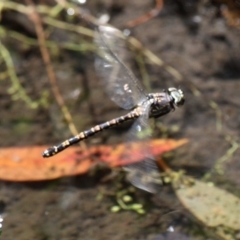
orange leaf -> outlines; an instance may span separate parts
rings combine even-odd
[[[48,159],[42,158],[41,153],[46,149],[46,145],[41,147],[25,147],[5,148],[0,150],[0,179],[14,181],[33,181],[53,179],[58,178],[64,176],[68,176],[82,173],[87,172],[89,168],[92,164],[90,158],[86,159],[79,164],[78,165],[78,161],[76,151],[79,150],[79,147],[75,147],[70,149],[70,151],[66,151],[52,158]]]
[[[108,163],[111,167],[121,166],[140,161],[144,160],[143,159],[143,155],[145,147],[144,148],[145,143],[143,142],[133,142],[135,143],[127,144],[121,144],[117,145],[114,149],[112,146],[111,151],[108,152],[106,156],[104,155],[101,156],[101,160]],[[153,156],[158,156],[164,153],[172,150],[184,144],[189,140],[185,139],[178,140],[168,139],[156,139],[151,141],[150,142],[150,152],[151,152]]]
[[[124,154],[129,147],[127,144],[121,144],[114,146],[107,146],[103,145],[90,147],[88,151],[83,151],[78,147],[72,147],[51,158],[43,159],[41,154],[46,148],[46,146],[36,147],[22,147],[4,148],[0,149],[0,179],[12,181],[34,181],[54,179],[65,176],[71,176],[84,173],[88,171],[90,167],[99,162],[104,162],[111,167],[124,165],[132,162],[141,161],[141,155],[139,153],[142,147],[142,143],[133,143],[131,146],[131,155],[135,158],[128,159],[124,159]],[[176,141],[174,140],[168,139],[166,140],[154,140],[150,141],[152,154],[156,156],[168,151],[172,150],[186,143],[186,139]]]

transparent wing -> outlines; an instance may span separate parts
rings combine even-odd
[[[129,162],[133,162],[138,159],[142,159],[142,161],[130,164],[125,166],[124,168],[128,173],[128,177],[131,183],[135,186],[146,191],[154,193],[159,189],[161,183],[162,183],[158,167],[157,167],[155,159],[151,153],[151,146],[149,140],[152,134],[152,131],[149,124],[149,118],[148,114],[150,106],[146,109],[145,114],[138,118],[134,124],[129,132],[127,137],[129,141],[128,149],[125,154],[125,159]],[[137,152],[133,151],[134,145],[137,142],[140,146]]]
[[[125,109],[130,109],[137,105],[145,99],[146,95],[140,83],[133,74],[130,70],[125,64],[125,62],[129,56],[129,51],[127,51],[126,40],[122,32],[117,29],[107,25],[103,25],[98,28],[95,32],[94,40],[98,48],[99,53],[99,57],[96,58],[95,65],[96,70],[100,77],[101,77],[107,92],[110,97],[116,104]]]

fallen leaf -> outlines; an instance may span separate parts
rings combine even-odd
[[[42,159],[41,153],[47,148],[43,146],[44,147],[26,147],[4,148],[0,150],[0,179],[4,180],[15,181],[33,181],[53,179],[58,178],[62,176],[67,176],[71,175],[80,174],[88,171],[89,167],[93,164],[89,157],[80,162],[78,162],[76,151],[80,148],[75,147],[69,152],[64,152],[50,159]]]
[[[71,176],[85,173],[94,165],[100,162],[106,163],[108,166],[113,167],[125,165],[132,162],[141,161],[141,158],[137,158],[139,150],[143,145],[140,143],[133,143],[131,146],[131,155],[136,157],[129,159],[122,159],[126,150],[130,146],[126,144],[121,144],[113,146],[109,146],[103,145],[90,147],[88,151],[83,151],[78,147],[72,147],[50,158],[42,158],[41,153],[47,148],[46,146],[36,147],[18,147],[4,148],[0,149],[0,179],[11,181],[34,181],[56,179],[65,176]],[[151,150],[154,156],[157,156],[174,149],[186,143],[187,139],[178,140],[165,139],[167,140],[153,140],[150,142],[151,146]]]
[[[177,182],[175,186],[174,184],[176,194],[181,202],[185,207],[189,211],[199,220],[207,226],[210,227],[225,227],[226,229],[239,230],[240,228],[240,199],[232,194],[228,192],[210,184],[189,178],[190,180],[191,179],[193,183],[189,185],[183,185],[182,184],[180,188]],[[184,176],[186,181],[189,177]]]
[[[144,149],[144,142],[133,142],[135,143],[127,144],[121,144],[114,146],[116,147],[111,146],[109,147],[108,151],[100,151],[103,153],[101,157],[101,160],[107,163],[112,167],[123,166],[125,165],[143,160],[142,149]],[[168,152],[179,147],[188,142],[188,140],[186,139],[177,140],[169,139],[158,139],[150,141],[151,148],[150,150],[153,156],[158,156],[166,152]],[[131,156],[130,154],[124,154],[127,152],[131,152]]]

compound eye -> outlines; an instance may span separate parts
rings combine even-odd
[[[181,96],[179,100],[177,101],[179,102],[176,102],[177,107],[178,106],[182,106],[183,105],[185,101],[184,96]]]
[[[168,91],[170,95],[171,95],[174,100],[174,104],[178,107],[183,105],[185,101],[184,96],[184,95],[181,89],[171,88],[169,88]]]

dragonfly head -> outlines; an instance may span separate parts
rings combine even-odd
[[[179,107],[183,105],[185,101],[184,95],[182,90],[181,89],[177,89],[172,87],[173,88],[168,88],[167,93],[168,91],[168,93],[173,99],[173,104],[177,107]]]

